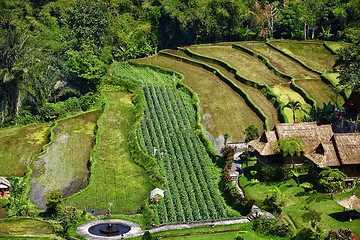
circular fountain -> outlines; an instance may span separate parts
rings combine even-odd
[[[137,236],[142,233],[142,231],[139,225],[133,222],[120,219],[104,219],[102,220],[97,220],[85,223],[79,226],[77,230],[77,233],[91,240],[106,239],[110,240],[111,239],[120,239],[119,236],[127,238]]]
[[[119,224],[114,224],[109,223],[105,224],[100,224],[92,226],[88,229],[89,231],[89,233],[99,236],[117,236],[126,233],[130,231],[130,228],[126,226]]]

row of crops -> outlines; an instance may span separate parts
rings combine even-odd
[[[211,161],[204,148],[195,135],[188,119],[187,112],[179,94],[172,85],[155,85],[151,83],[146,83],[143,88],[146,100],[146,105],[145,118],[142,124],[145,145],[150,155],[155,155],[163,172],[167,179],[164,201],[159,204],[160,222],[188,221],[196,221],[200,220],[222,218],[226,216],[224,207],[211,176],[211,172],[209,168]]]

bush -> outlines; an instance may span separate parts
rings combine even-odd
[[[258,162],[255,166],[256,169],[260,177],[265,181],[277,181],[285,179],[289,175],[290,169],[289,167],[266,167],[259,163]]]
[[[325,240],[351,240],[356,239],[353,236],[351,229],[339,229],[339,231],[329,231],[329,233],[327,237],[325,237]]]
[[[253,229],[258,232],[264,235],[272,235],[282,237],[286,237],[289,235],[290,231],[290,229],[288,225],[282,224],[277,223],[274,219],[256,219],[253,224]]]

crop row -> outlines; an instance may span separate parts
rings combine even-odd
[[[189,221],[219,218],[225,217],[224,207],[222,203],[211,178],[208,166],[211,160],[196,137],[190,125],[184,104],[173,86],[157,85],[148,84],[143,87],[147,105],[145,112],[145,120],[142,124],[142,129],[144,138],[144,142],[149,153],[155,155],[158,160],[163,173],[167,179],[164,204],[159,206],[159,214],[166,214],[166,216],[160,216],[161,221]]]

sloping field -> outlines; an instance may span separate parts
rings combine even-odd
[[[286,74],[291,76],[296,79],[312,79],[314,78],[317,79],[321,77],[317,74],[307,70],[304,68],[299,64],[293,61],[281,53],[273,49],[265,44],[246,45],[242,43],[238,44],[241,45],[250,49],[260,54],[269,59],[270,63],[280,71]]]
[[[326,49],[322,43],[311,43],[307,42],[303,43],[302,42],[276,41],[272,41],[271,43],[286,53],[298,59],[310,67],[321,72],[327,69],[331,69],[335,62],[336,58],[330,51]]]
[[[53,143],[48,146],[45,153],[37,158],[30,166],[33,171],[30,181],[31,189],[29,194],[31,202],[37,205],[37,208],[46,208],[44,195],[52,190],[60,188],[60,190],[63,194],[63,197],[67,197],[86,187],[88,183],[89,172],[88,165],[90,154],[94,145],[95,135],[96,123],[102,112],[101,110],[93,112],[87,113],[76,117],[60,121],[53,131]]]
[[[271,85],[290,81],[275,74],[269,69],[266,66],[261,60],[254,57],[244,52],[235,49],[231,47],[198,47],[196,48],[191,48],[190,50],[195,53],[217,59],[221,60],[227,63],[237,69],[243,77],[262,84],[266,84]]]
[[[168,50],[168,52],[177,55],[200,62],[204,63],[218,70],[226,77],[247,93],[252,101],[254,102],[256,106],[260,108],[264,114],[269,118],[269,125],[271,129],[278,120],[278,114],[276,109],[273,104],[269,101],[259,89],[252,87],[241,82],[235,78],[235,74],[231,73],[226,69],[218,64],[211,62],[212,61],[201,60],[193,58],[182,51],[176,51]],[[211,52],[212,47],[207,50]]]
[[[323,101],[327,103],[331,100],[327,93],[329,88],[327,84],[321,81],[319,75],[307,70],[297,63],[293,61],[289,58],[277,51],[264,44],[262,45],[258,44],[256,45],[249,45],[245,46],[255,51],[269,59],[270,62],[280,71],[291,76],[296,79],[295,83],[300,82],[297,80],[305,80],[301,82],[301,87],[304,91],[308,93],[310,97],[314,99],[317,102],[318,106],[322,106]],[[320,80],[316,82],[312,81],[306,81],[312,79]],[[317,85],[314,88],[313,84]],[[315,88],[318,91],[314,91]]]
[[[174,70],[184,75],[184,79],[183,82],[194,90],[199,96],[202,109],[203,123],[213,144],[215,149],[219,150],[223,145],[223,134],[227,132],[230,134],[229,141],[243,141],[244,137],[243,130],[251,123],[260,129],[263,129],[263,123],[251,109],[250,109],[241,96],[234,92],[231,88],[221,81],[213,74],[201,68],[160,55],[156,55],[151,57],[137,60],[139,62],[151,64]]]
[[[17,127],[12,127],[8,128],[0,129],[0,138],[4,137],[13,133],[18,129],[20,128]]]
[[[20,177],[24,176],[26,169],[26,167],[32,157],[42,151],[42,146],[49,142],[48,137],[50,133],[48,124],[38,124],[21,128],[16,134],[6,137],[0,138],[0,157],[1,161],[0,174],[2,176],[12,175]]]
[[[127,92],[116,92],[105,92],[107,103],[104,114],[100,120],[97,142],[95,149],[94,159],[94,163],[91,167],[91,173],[89,185],[83,190],[67,199],[66,203],[73,206],[92,208],[101,210],[111,208],[112,213],[134,213],[139,207],[142,201],[149,197],[150,192],[153,187],[149,182],[146,174],[141,167],[131,160],[130,153],[128,147],[128,135],[133,122],[134,114],[133,110],[134,106],[131,101],[131,95]]]
[[[329,47],[334,51],[336,51],[341,48],[345,47],[349,45],[349,43],[343,42],[330,42],[328,41],[326,42]]]

